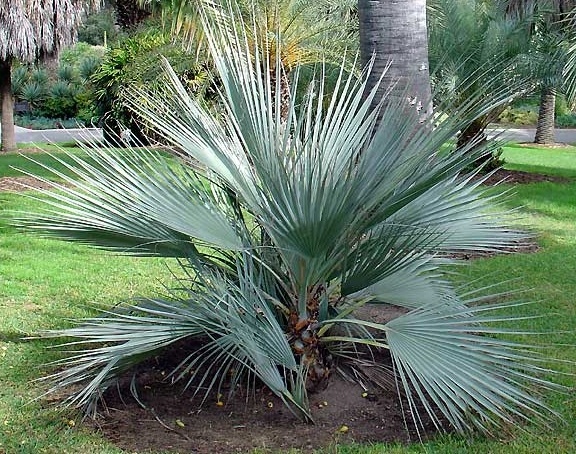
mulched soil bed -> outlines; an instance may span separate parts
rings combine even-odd
[[[283,404],[278,398],[265,388],[257,389],[248,400],[240,396],[218,407],[216,396],[212,396],[198,409],[200,399],[193,399],[191,390],[182,394],[174,387],[162,382],[162,371],[156,369],[149,374],[147,380],[139,386],[139,399],[147,408],[138,405],[125,389],[123,399],[115,392],[107,395],[107,412],[91,423],[108,439],[121,448],[131,452],[166,450],[182,453],[215,454],[227,454],[250,451],[255,448],[276,450],[298,448],[308,452],[313,449],[330,446],[339,443],[401,442],[418,441],[415,431],[406,429],[399,401],[395,391],[370,390],[368,397],[363,397],[363,388],[336,375],[331,377],[329,385],[326,389],[310,396],[315,424],[306,424],[298,420]],[[426,422],[425,432],[435,433],[433,425]]]
[[[217,405],[217,396],[211,396],[199,409],[200,399],[193,398],[190,390],[182,392],[164,381],[171,365],[157,362],[148,364],[138,383],[139,399],[145,409],[131,397],[126,384],[121,391],[108,392],[105,397],[106,409],[94,420],[88,423],[114,444],[130,452],[167,451],[181,453],[214,454],[229,454],[248,451],[254,448],[269,450],[300,448],[305,452],[341,443],[399,442],[404,443],[419,440],[412,423],[406,428],[405,416],[410,420],[412,415],[404,415],[396,391],[392,389],[388,391],[370,389],[367,397],[363,397],[364,389],[338,375],[332,376],[326,389],[310,396],[313,409],[314,425],[301,423],[285,407],[281,401],[264,388],[256,389],[249,398],[239,396],[221,406]],[[493,184],[504,179],[509,183],[518,184],[547,181],[562,182],[567,180],[560,178],[512,171],[500,170],[490,178],[487,184]],[[0,178],[0,191],[21,191],[33,187],[47,187],[39,181],[28,177]],[[383,322],[401,314],[402,310],[391,308],[383,309],[372,307],[366,308],[361,316],[369,320]],[[420,435],[424,438],[436,434],[436,430],[429,420],[424,420],[424,430]],[[521,253],[537,251],[537,244],[530,243],[518,249]],[[471,259],[484,255],[479,253],[458,258]]]
[[[524,184],[545,182],[566,183],[572,181],[570,179],[562,177],[539,174],[529,173],[528,172],[499,169],[486,180],[484,184],[489,185],[494,185],[499,183],[514,184]]]
[[[48,189],[52,186],[35,178],[26,176],[27,177],[6,177],[0,178],[0,191],[15,192],[21,192],[26,191],[32,189]]]

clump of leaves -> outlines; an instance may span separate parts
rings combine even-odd
[[[380,384],[391,372],[406,395],[414,423],[419,424],[418,411],[426,411],[440,428],[444,419],[460,432],[523,420],[544,421],[551,412],[531,391],[555,386],[541,378],[540,357],[527,346],[499,338],[501,333],[515,333],[496,324],[515,320],[500,313],[507,305],[466,293],[461,296],[446,277],[443,266],[457,261],[457,251],[498,250],[512,246],[523,236],[503,224],[494,209],[499,197],[487,194],[465,169],[490,149],[463,146],[447,152],[446,146],[463,125],[492,106],[475,107],[482,93],[433,128],[407,114],[406,106],[383,101],[376,110],[370,109],[377,89],[368,90],[366,83],[341,69],[328,103],[322,79],[315,81],[298,107],[293,94],[299,78],[295,75],[286,111],[280,107],[286,98],[280,89],[281,61],[263,57],[269,45],[249,38],[233,7],[213,17],[204,13],[204,28],[222,88],[220,101],[227,115],[215,114],[189,96],[178,76],[166,63],[166,81],[153,93],[134,88],[127,100],[133,109],[175,146],[186,159],[178,160],[150,149],[86,149],[87,159],[71,154],[73,178],[59,173],[65,184],[49,183],[59,191],[45,191],[45,210],[25,217],[19,222],[30,230],[127,254],[178,258],[182,268],[170,298],[145,298],[68,329],[48,333],[86,348],[60,362],[59,371],[50,376],[55,390],[71,385],[82,384],[66,403],[93,409],[101,393],[126,371],[148,357],[169,352],[180,341],[189,339],[190,352],[170,374],[199,392],[218,392],[230,375],[233,384],[252,383],[255,375],[301,419],[312,421],[308,394],[327,384],[334,371],[348,371],[348,376]],[[405,307],[408,313],[385,323],[368,322],[356,315],[363,305],[391,305]],[[377,351],[388,351],[393,364],[378,361]]]

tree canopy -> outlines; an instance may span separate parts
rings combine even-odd
[[[0,97],[2,116],[2,151],[10,150],[16,147],[14,135],[13,114],[13,101],[10,78],[12,61],[17,60],[24,62],[31,63],[39,59],[56,54],[60,48],[75,41],[77,36],[77,31],[84,14],[91,9],[95,9],[100,6],[101,0],[47,0],[40,2],[33,0],[3,0],[0,4]]]
[[[55,52],[63,46],[73,42],[77,35],[77,29],[81,22],[84,14],[92,8],[98,8],[101,0],[52,0],[39,3],[35,1],[29,0],[4,0],[0,5],[0,60],[6,60],[15,59],[26,62],[33,62],[37,59]]]

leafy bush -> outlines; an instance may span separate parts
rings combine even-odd
[[[75,117],[78,111],[78,103],[76,97],[80,91],[79,86],[64,80],[57,80],[50,88],[49,94],[43,102],[34,110],[38,115],[57,119],[69,119]]]
[[[40,118],[47,117],[56,121],[49,121],[50,125],[62,123],[62,119],[76,118],[80,121],[92,125],[97,119],[97,111],[95,103],[95,96],[89,78],[100,65],[103,50],[86,44],[79,43],[75,46],[63,51],[57,73],[50,78],[47,71],[43,68],[32,70],[25,66],[17,67],[12,75],[13,85],[16,101],[27,101],[30,105],[34,116]]]
[[[576,114],[568,114],[564,115],[561,115],[556,117],[555,122],[556,126],[562,128],[576,128]]]
[[[22,65],[16,67],[12,70],[11,77],[12,91],[14,96],[17,100],[21,99],[22,91],[29,78],[28,68]]]
[[[74,116],[77,120],[88,126],[92,127],[96,127],[99,121],[98,111],[96,105],[94,101],[94,96],[92,92],[88,91],[80,91],[75,97],[76,104],[77,110]]]
[[[63,50],[60,55],[60,65],[68,65],[78,70],[82,60],[89,59],[101,60],[106,51],[106,48],[99,46],[94,46],[83,42],[80,42]]]
[[[38,68],[34,70],[33,70],[30,75],[30,79],[33,83],[34,82],[40,86],[44,87],[48,84],[49,80],[49,75],[46,69],[42,68]]]
[[[98,113],[103,119],[104,136],[107,141],[120,145],[124,142],[120,138],[120,132],[126,128],[130,129],[134,137],[143,142],[148,140],[148,135],[152,132],[143,130],[143,125],[137,122],[132,111],[124,106],[123,93],[127,88],[135,85],[153,87],[159,86],[158,77],[161,71],[158,62],[162,55],[172,63],[187,85],[191,89],[199,96],[204,95],[210,85],[211,80],[204,65],[194,63],[194,57],[184,52],[181,46],[163,31],[156,29],[147,29],[132,36],[123,38],[107,52],[101,65],[92,76],[90,80],[94,87],[95,97]]]
[[[83,43],[98,46],[104,45],[106,39],[110,42],[114,41],[117,37],[118,33],[115,26],[113,12],[112,8],[103,8],[103,9],[95,13],[88,15],[82,26],[78,32],[78,40]]]
[[[74,119],[54,118],[50,118],[34,115],[15,115],[14,120],[16,125],[29,129],[38,130],[69,128],[76,128],[83,125]]]
[[[74,82],[77,78],[76,72],[74,67],[70,65],[66,64],[59,66],[57,75],[59,80],[70,83]]]
[[[507,106],[504,110],[500,115],[498,119],[499,122],[504,124],[511,125],[535,125],[537,121],[538,117],[538,106],[521,106],[517,107],[511,106]]]
[[[102,62],[102,58],[95,56],[89,56],[82,59],[78,67],[79,75],[84,81],[88,81],[92,76],[96,72],[100,66]]]
[[[21,99],[28,102],[31,106],[36,107],[46,98],[47,94],[47,90],[46,86],[31,78],[22,88],[20,94]]]
[[[572,113],[565,96],[561,94],[557,94],[556,98],[555,107],[555,115],[556,117],[568,115],[572,114]]]
[[[134,87],[128,91],[129,106],[181,150],[182,161],[150,149],[86,149],[88,163],[74,154],[76,178],[52,186],[63,191],[46,192],[46,210],[21,220],[20,225],[47,234],[127,254],[178,257],[181,265],[171,297],[141,299],[69,329],[47,333],[86,348],[61,361],[52,377],[55,391],[72,384],[75,390],[67,403],[91,408],[118,377],[148,357],[169,353],[173,345],[187,346],[189,355],[169,373],[171,378],[208,395],[254,385],[256,376],[301,419],[312,420],[308,394],[325,385],[331,373],[338,370],[372,387],[392,378],[402,390],[415,425],[420,411],[428,413],[439,426],[446,420],[459,432],[546,419],[551,411],[535,397],[541,388],[555,388],[541,377],[543,355],[499,335],[517,333],[512,324],[500,329],[498,323],[516,321],[502,314],[504,295],[479,296],[457,290],[446,277],[445,265],[458,261],[458,252],[477,250],[495,251],[515,245],[523,236],[504,225],[493,209],[498,197],[462,172],[484,152],[480,147],[445,150],[459,129],[490,106],[459,112],[467,117],[447,116],[434,128],[425,128],[401,106],[388,103],[380,114],[370,109],[375,91],[367,92],[365,83],[344,75],[337,80],[329,106],[324,110],[324,84],[315,83],[298,111],[291,96],[286,118],[280,108],[284,93],[272,89],[273,77],[267,66],[251,58],[267,51],[242,34],[245,29],[220,20],[203,24],[222,86],[226,116],[216,114],[188,95],[176,72],[170,71],[154,93]],[[406,314],[385,323],[365,321],[356,312],[364,305],[390,305],[405,307]],[[391,355],[393,372],[382,358],[381,351]]]

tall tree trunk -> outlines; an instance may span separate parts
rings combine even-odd
[[[362,63],[366,64],[374,57],[373,70],[368,79],[368,89],[373,88],[389,64],[390,66],[383,79],[376,101],[379,102],[386,91],[393,87],[390,97],[391,102],[398,102],[407,107],[407,111],[417,112],[422,119],[432,113],[432,101],[428,61],[428,42],[426,18],[426,0],[358,0],[358,9],[360,33],[360,47]]]
[[[461,148],[466,146],[473,141],[475,141],[475,146],[482,146],[486,143],[487,137],[485,132],[486,126],[486,121],[485,117],[481,117],[474,120],[470,123],[462,130],[458,136],[457,143],[457,148]]]
[[[1,112],[1,144],[0,149],[4,152],[14,151],[16,148],[13,110],[14,106],[14,101],[12,93],[11,80],[11,60],[0,60],[0,90]]]
[[[542,89],[541,94],[539,112],[536,133],[534,142],[540,144],[550,144],[555,143],[555,106],[556,92],[555,88],[546,87]]]

